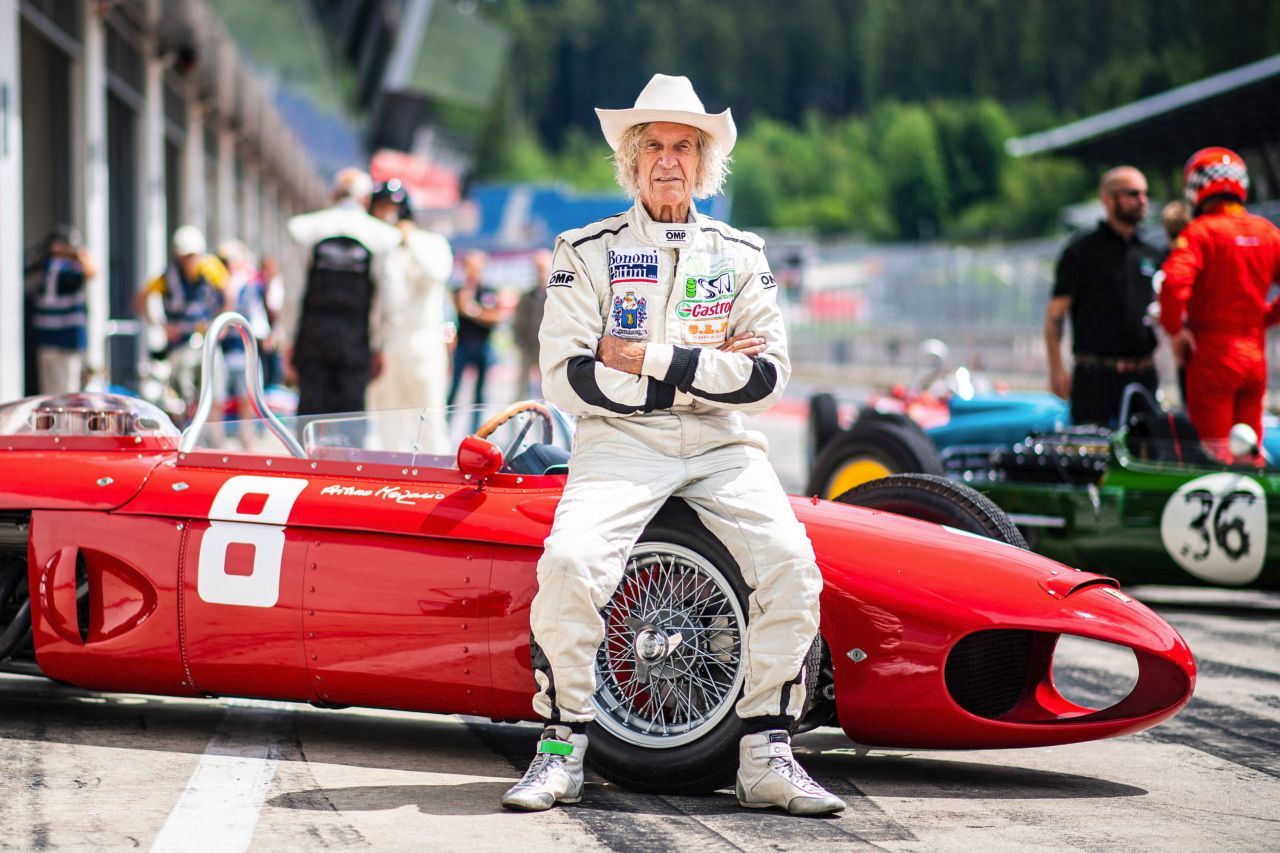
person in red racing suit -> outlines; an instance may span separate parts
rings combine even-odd
[[[1225,440],[1235,422],[1247,424],[1261,437],[1263,398],[1266,390],[1265,327],[1280,321],[1280,300],[1266,301],[1272,284],[1280,279],[1280,229],[1261,217],[1246,213],[1243,204],[1249,183],[1242,158],[1225,148],[1210,148],[1196,153],[1187,163],[1185,174],[1187,196],[1197,215],[1180,234],[1163,266],[1164,281],[1160,294],[1160,316],[1176,356],[1186,356],[1186,408],[1191,421],[1210,451],[1230,462]]]

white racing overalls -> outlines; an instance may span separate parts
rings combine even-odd
[[[445,237],[419,228],[411,231],[406,241],[388,254],[383,270],[381,301],[383,353],[385,360],[383,371],[369,386],[367,393],[368,408],[376,412],[392,412],[379,416],[379,434],[384,450],[405,451],[416,443],[421,452],[446,455],[451,449],[445,417],[445,396],[449,356],[444,335],[444,304],[447,297],[447,281],[453,269],[453,254]],[[407,418],[409,408],[419,410],[422,418]]]
[[[822,583],[810,543],[768,461],[765,437],[744,429],[739,412],[762,412],[780,398],[790,370],[785,333],[761,239],[695,213],[686,224],[655,223],[638,201],[630,210],[558,237],[540,333],[541,364],[546,398],[579,417],[566,486],[537,570],[539,587],[530,612],[539,687],[534,710],[551,721],[582,722],[593,719],[594,661],[605,630],[599,613],[620,582],[632,545],[669,497],[678,495],[691,505],[709,531],[728,549],[752,590],[744,645],[745,691],[735,710],[741,718],[774,717],[779,726],[802,712],[804,693],[802,663],[818,628],[818,601]],[[641,376],[614,370],[595,360],[599,338],[609,334],[647,344]],[[750,330],[767,341],[767,352],[755,358],[716,349],[728,336]]]

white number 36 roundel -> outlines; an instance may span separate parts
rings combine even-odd
[[[1243,585],[1255,580],[1263,569],[1268,537],[1266,495],[1260,484],[1245,475],[1225,472],[1200,477],[1189,481],[1176,490],[1165,506],[1161,520],[1161,535],[1164,546],[1174,561],[1192,575],[1207,582],[1231,585]]]
[[[199,549],[197,590],[200,598],[208,603],[273,608],[278,601],[285,539],[285,526],[294,504],[308,482],[304,479],[248,476],[242,475],[229,478],[214,497],[209,513],[209,527],[202,538]],[[251,549],[251,569],[248,573],[232,572],[228,565],[228,554],[234,545]]]

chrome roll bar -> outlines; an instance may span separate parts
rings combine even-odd
[[[239,334],[246,350],[246,385],[251,404],[258,418],[262,420],[268,429],[288,450],[294,458],[307,458],[304,449],[269,408],[265,401],[257,342],[252,333],[252,327],[245,317],[235,312],[224,312],[214,319],[205,334],[202,353],[201,376],[201,387],[197,410],[190,424],[183,432],[179,444],[179,452],[190,453],[196,448],[199,436],[209,416],[214,400],[214,367],[218,342],[227,327],[234,327]]]

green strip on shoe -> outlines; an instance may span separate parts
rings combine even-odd
[[[539,742],[537,752],[568,756],[572,754],[573,748],[572,744],[557,740],[546,739]]]

